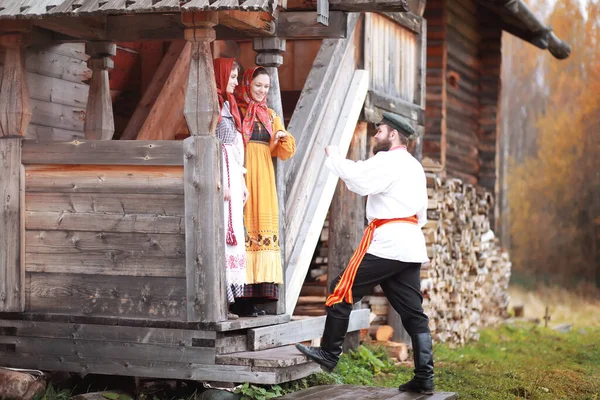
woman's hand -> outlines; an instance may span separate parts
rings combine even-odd
[[[276,143],[282,138],[286,137],[288,135],[287,132],[281,130],[277,132],[275,136],[275,143]]]

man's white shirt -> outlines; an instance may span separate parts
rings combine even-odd
[[[388,219],[408,217],[416,215],[418,219],[418,225],[402,222],[394,222],[386,224],[376,229],[370,246],[367,252],[378,257],[406,262],[424,263],[428,261],[425,239],[421,229],[427,221],[426,215],[428,200],[425,173],[420,163],[404,149],[399,148],[380,152],[368,160],[355,162],[344,158],[336,152],[329,153],[325,166],[342,179],[350,190],[362,196],[367,196],[366,216],[369,223],[374,219]]]

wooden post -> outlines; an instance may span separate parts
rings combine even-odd
[[[255,37],[253,40],[253,48],[257,53],[255,60],[256,65],[262,66],[266,68],[269,74],[271,83],[270,89],[267,95],[267,105],[276,112],[283,123],[284,119],[278,73],[278,67],[283,64],[283,53],[286,48],[286,40],[275,37]],[[273,158],[276,177],[276,184],[279,208],[279,239],[282,263],[284,261],[286,252],[285,245],[286,241],[285,210],[286,187],[284,177],[283,165],[280,159]],[[286,312],[285,307],[285,282],[280,289],[280,299],[272,310],[270,304],[265,305],[266,311],[270,313],[283,314]],[[285,263],[283,266],[283,276],[285,276]]]
[[[364,198],[349,190],[341,179],[338,184],[330,207],[328,245],[328,275],[327,284],[329,288],[333,280],[344,271],[363,235],[365,227],[365,207]],[[356,127],[347,158],[353,160],[365,160],[367,156],[367,122],[359,121]]]
[[[21,141],[26,132],[31,116],[31,112],[24,61],[22,35],[18,34],[0,35],[0,45],[6,48],[3,73],[0,82],[0,311],[7,312],[20,312],[25,310],[25,286],[23,247],[23,211],[21,190],[23,189],[21,182],[24,176],[21,164]]]
[[[111,140],[115,132],[112,102],[110,92],[108,71],[114,68],[114,62],[110,57],[116,55],[116,43],[99,41],[101,42],[86,42],[86,52],[90,57],[87,63],[92,72],[84,128],[85,135],[88,140]]]
[[[224,209],[223,194],[221,189],[222,175],[222,155],[220,142],[214,135],[218,118],[218,102],[210,43],[216,38],[214,27],[217,21],[216,13],[184,13],[181,18],[186,26],[185,37],[191,44],[190,70],[185,99],[184,113],[191,136],[184,141],[184,175],[187,297],[187,321],[192,322],[219,322],[227,319],[225,271],[225,242],[223,218]]]

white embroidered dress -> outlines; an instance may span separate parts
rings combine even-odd
[[[241,133],[236,129],[234,121],[230,111],[229,103],[225,101],[221,111],[222,118],[216,129],[216,136],[222,141],[223,157],[223,188],[229,187],[230,195],[230,201],[225,201],[224,208],[224,218],[225,236],[227,237],[231,211],[231,223],[237,244],[233,245],[225,243],[226,267],[227,297],[230,303],[243,294],[243,290],[246,279],[246,260],[245,237],[243,218],[243,205],[244,175],[246,171],[243,165],[244,161],[244,148]]]

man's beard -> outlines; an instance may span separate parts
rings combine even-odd
[[[375,143],[374,147],[373,148],[373,153],[376,154],[381,151],[389,151],[391,147],[391,141],[388,139],[386,139]]]

